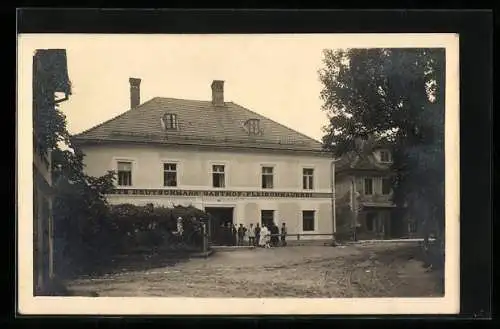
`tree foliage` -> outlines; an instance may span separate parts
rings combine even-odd
[[[106,230],[108,211],[105,195],[113,187],[114,173],[109,172],[99,178],[85,174],[83,161],[84,155],[78,146],[74,144],[67,129],[66,116],[55,101],[53,82],[49,81],[52,76],[50,72],[38,71],[34,78],[33,98],[33,121],[35,149],[42,155],[51,154],[51,162],[53,193],[52,217],[54,222],[55,254],[56,259],[55,268],[57,272],[63,263],[70,264],[75,267],[81,259],[91,259],[100,253],[97,247],[101,241],[106,239]]]
[[[437,48],[427,49],[381,49],[370,49],[324,50],[324,65],[319,74],[323,87],[321,94],[323,109],[329,115],[329,123],[324,129],[323,145],[338,157],[355,149],[356,140],[360,138],[366,139],[371,135],[383,142],[389,142],[393,149],[393,169],[396,173],[394,181],[394,202],[401,206],[406,205],[410,215],[426,227],[438,227],[442,233],[444,226],[444,140],[445,54],[444,49]]]

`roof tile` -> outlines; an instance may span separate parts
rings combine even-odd
[[[225,143],[229,145],[235,145],[270,148],[276,147],[280,148],[321,151],[322,147],[321,143],[307,136],[232,102],[227,102],[224,107],[214,106],[211,101],[203,101],[156,97],[135,108],[121,114],[92,128],[74,136],[79,140],[83,140],[146,141],[153,141],[167,144],[171,143],[180,144],[202,144]],[[163,130],[161,120],[165,113],[177,114],[179,130]],[[262,134],[255,136],[250,136],[245,128],[244,124],[249,119],[259,119]]]

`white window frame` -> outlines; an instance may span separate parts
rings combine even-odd
[[[261,189],[264,190],[272,190],[276,188],[277,179],[276,170],[276,164],[261,164],[260,169],[259,178],[260,184],[259,184]],[[263,172],[264,168],[272,168],[272,187],[263,187],[263,178],[264,174]]]
[[[209,169],[210,177],[209,184],[210,188],[217,189],[224,189],[228,188],[228,181],[229,183],[228,176],[228,171],[229,165],[225,162],[212,162],[212,160],[209,164]],[[212,171],[214,170],[213,166],[223,166],[224,168],[224,186],[222,187],[215,187],[214,185],[213,174],[217,172]]]
[[[137,174],[136,173],[138,169],[137,159],[136,158],[124,157],[113,157],[113,161],[112,170],[116,172],[116,174],[117,174],[115,187],[124,189],[136,187],[137,186],[136,181]],[[121,162],[127,162],[131,163],[132,168],[131,175],[131,185],[124,186],[118,184],[118,163]]]
[[[318,210],[314,209],[301,209],[300,217],[301,231],[303,233],[310,233],[317,232],[318,230]],[[313,212],[313,223],[314,225],[313,230],[305,230],[304,227],[304,212],[307,211]]]
[[[182,161],[175,159],[162,159],[161,162],[161,184],[162,188],[171,189],[176,189],[180,187],[182,185],[180,184],[181,172],[182,168],[180,162]],[[165,186],[164,176],[165,174],[165,164],[175,164],[176,166],[176,181],[177,185],[175,186]]]
[[[164,130],[178,130],[179,128],[178,117],[176,113],[167,113],[169,112],[165,113],[164,114],[161,119],[162,125]],[[172,123],[172,125],[171,126],[167,126],[166,118],[167,116],[171,117],[169,118]]]
[[[247,122],[246,122],[249,135],[259,135],[260,133],[260,119],[251,118],[253,119],[248,119]],[[254,128],[256,129],[253,129]]]
[[[316,170],[315,166],[309,165],[304,165],[301,167],[300,174],[300,185],[302,190],[307,191],[312,191],[316,189],[317,187],[316,176]],[[307,169],[313,170],[312,179],[312,188],[305,188],[304,185],[304,170]]]

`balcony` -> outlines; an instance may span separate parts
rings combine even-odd
[[[370,195],[360,195],[359,198],[359,202],[363,204],[365,206],[393,207],[394,205],[391,199],[391,194],[386,195],[382,194],[374,194]]]

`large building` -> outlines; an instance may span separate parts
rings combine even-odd
[[[405,216],[404,212],[392,202],[393,189],[392,191],[394,173],[391,169],[392,159],[391,145],[381,143],[371,136],[366,140],[358,139],[356,145],[356,149],[346,154],[336,161],[336,168],[335,177],[336,191],[337,230],[347,232],[356,228],[358,239],[384,239],[410,237],[418,235],[416,224]]]
[[[156,97],[145,102],[140,102],[140,79],[130,77],[130,109],[114,118],[75,136],[85,155],[84,160],[88,174],[98,176],[114,169],[117,173],[116,189],[107,198],[111,204],[129,203],[140,205],[151,203],[160,206],[191,205],[209,212],[218,222],[211,225],[212,229],[225,222],[247,225],[274,221],[278,225],[286,221],[289,234],[311,234],[300,239],[330,239],[334,229],[334,168],[332,155],[322,150],[321,143],[235,103],[224,101],[224,81],[217,80],[212,82],[212,99],[207,101],[191,100]],[[313,236],[318,233],[331,235]]]

